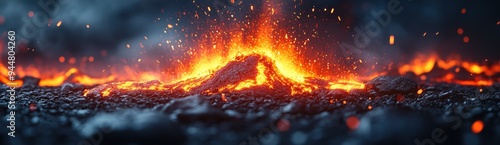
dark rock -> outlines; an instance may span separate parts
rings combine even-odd
[[[287,105],[281,108],[282,112],[286,113],[290,113],[295,114],[293,113],[298,113],[302,112],[307,109],[307,108],[306,104],[302,101],[295,101],[291,102]]]
[[[24,77],[23,78],[23,87],[37,87],[39,84],[40,80],[39,78],[35,78],[30,76],[26,76]]]
[[[201,120],[206,122],[217,121],[232,119],[233,117],[227,114],[221,110],[217,108],[212,107],[210,101],[205,98],[205,96],[197,95],[193,95],[185,98],[174,100],[167,104],[163,106],[159,111],[170,114],[171,119],[174,119],[182,122],[186,122],[199,121]]]
[[[61,90],[64,91],[71,91],[82,90],[83,86],[80,84],[65,83],[61,86]]]
[[[79,127],[80,133],[87,139],[80,142],[79,144],[92,143],[89,141],[95,141],[95,136],[101,137],[102,144],[140,144],[144,145],[163,144],[183,144],[186,140],[186,134],[179,125],[169,119],[168,116],[160,112],[141,110],[128,110],[111,113],[101,113],[89,119],[86,123]]]
[[[417,83],[414,81],[408,78],[399,76],[379,76],[370,81],[366,84],[366,90],[367,90],[372,94],[397,94],[414,93],[418,90]]]

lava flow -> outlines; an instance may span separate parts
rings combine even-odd
[[[266,55],[255,53],[254,54],[238,56],[232,61],[226,64],[226,65],[210,75],[197,78],[193,78],[172,84],[166,84],[158,81],[142,82],[119,82],[102,85],[90,90],[86,91],[85,96],[89,93],[94,95],[99,94],[103,96],[108,96],[114,92],[133,91],[184,91],[188,93],[213,93],[244,92],[249,91],[255,94],[267,94],[292,95],[312,92],[313,90],[342,89],[348,90],[364,88],[364,84],[353,82],[332,82],[318,78],[303,78],[300,80],[295,80],[284,75],[278,68],[275,61]]]

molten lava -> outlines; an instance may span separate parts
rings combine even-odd
[[[276,61],[265,55],[255,53],[243,56],[237,56],[235,59],[211,74],[196,78],[192,78],[175,83],[169,84],[162,83],[158,81],[154,81],[142,83],[138,82],[119,82],[102,85],[85,92],[85,96],[89,94],[107,96],[116,92],[139,91],[172,91],[174,92],[183,91],[187,93],[216,93],[239,92],[253,92],[253,94],[293,95],[307,93],[317,90],[339,89],[343,89],[347,90],[364,88],[364,84],[353,82],[335,82],[318,78],[309,78],[293,79],[285,75],[276,65]]]
[[[427,55],[421,54],[417,55],[410,63],[403,64],[398,68],[399,74],[413,73],[418,76],[419,76],[422,81],[429,80],[435,82],[439,82],[454,83],[463,85],[480,86],[491,86],[495,82],[500,81],[500,78],[494,77],[500,73],[500,63],[495,63],[491,65],[483,65],[476,62],[465,61],[460,58],[460,56],[455,56],[444,59],[439,57],[437,53],[425,54]],[[429,75],[433,75],[432,72],[437,72],[436,69],[442,70],[441,77],[426,77]]]

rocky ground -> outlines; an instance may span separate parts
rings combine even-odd
[[[500,143],[500,84],[488,87],[469,87],[447,84],[421,85],[402,77],[379,77],[367,83],[366,90],[355,90],[348,92],[340,90],[325,91],[293,96],[253,95],[249,93],[201,94],[185,96],[170,92],[125,92],[107,97],[93,96],[83,97],[83,91],[93,87],[74,84],[65,84],[60,87],[40,87],[28,84],[16,90],[19,94],[16,99],[15,120],[15,138],[8,136],[9,129],[7,120],[10,116],[8,91],[1,91],[0,112],[4,117],[1,122],[2,126],[0,140],[0,144],[25,145],[142,145],[154,144],[195,145],[201,144],[218,145],[276,145],[331,144],[354,145],[370,144],[433,145],[443,144],[458,145],[491,145]],[[473,122],[479,120],[484,121],[484,129],[479,133],[472,133],[471,128]],[[1,90],[8,90],[7,86],[1,84]],[[418,89],[422,89],[422,93],[418,95]]]

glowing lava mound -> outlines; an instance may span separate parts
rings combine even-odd
[[[128,81],[124,82],[117,82],[100,85],[90,90],[85,90],[84,95],[102,96],[104,97],[117,94],[122,94],[126,92],[139,91],[154,91],[158,92],[166,91],[172,93],[180,93],[181,95],[202,94],[225,93],[238,93],[260,95],[276,95],[283,96],[304,94],[316,91],[322,91],[334,89],[342,89],[346,90],[355,89],[360,89],[364,88],[364,84],[356,82],[342,81],[334,82],[319,78],[315,78],[309,77],[301,79],[298,81],[290,78],[283,75],[277,67],[274,60],[265,55],[255,53],[249,55],[241,56],[237,56],[234,60],[229,62],[218,70],[206,76],[188,79],[174,83],[164,83],[159,81],[139,82]]]

